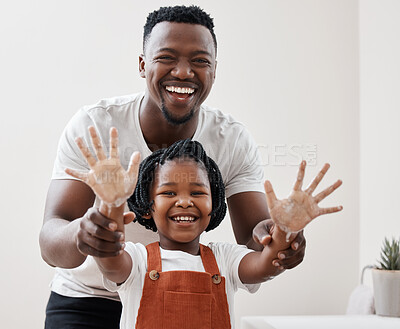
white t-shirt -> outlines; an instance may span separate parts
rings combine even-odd
[[[91,125],[95,127],[106,150],[109,150],[109,128],[114,127],[118,128],[119,138],[119,153],[122,166],[126,169],[132,153],[136,151],[140,151],[142,159],[151,154],[143,136],[139,122],[139,107],[145,93],[131,95],[105,99],[94,105],[84,107],[77,112],[71,119],[64,130],[59,142],[57,155],[55,160],[52,179],[76,179],[65,173],[65,167],[80,171],[89,171],[88,166],[75,142],[76,137],[81,137],[93,152],[88,129]],[[207,153],[218,165],[222,175],[226,190],[226,198],[241,192],[252,191],[264,192],[263,186],[264,176],[263,169],[257,146],[244,125],[236,121],[230,116],[224,114],[218,110],[202,105],[199,111],[198,125],[193,138],[201,143]],[[93,260],[88,257],[86,261],[78,267],[73,269],[65,269],[57,268],[50,289],[59,294],[71,297],[89,297],[97,296],[118,300],[118,295],[104,289],[101,278],[101,274]],[[131,223],[125,227],[126,241],[140,242],[145,245],[158,240],[158,235],[137,223]],[[96,197],[95,205],[100,204]]]
[[[115,283],[103,277],[104,285],[110,291],[117,291],[120,297],[123,306],[120,324],[120,329],[134,328],[142,295],[144,280],[147,270],[147,252],[145,246],[141,244],[136,244],[127,242],[125,249],[131,257],[133,265],[132,270],[127,280],[119,286]],[[232,328],[235,328],[234,323],[234,293],[240,288],[244,289],[252,293],[256,292],[261,284],[244,285],[239,278],[238,269],[241,259],[247,254],[252,251],[243,246],[225,243],[211,243],[207,246],[213,251],[221,275],[225,277],[225,286],[227,297]],[[160,248],[161,253],[162,269],[163,272],[177,270],[185,270],[205,272],[200,255],[196,256],[180,251],[165,250]]]

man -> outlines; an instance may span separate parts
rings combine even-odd
[[[146,244],[156,240],[158,236],[136,224],[127,225],[125,237],[116,231],[115,223],[100,214],[96,208],[95,195],[85,183],[73,179],[64,172],[65,168],[87,171],[86,163],[75,143],[75,138],[81,136],[90,145],[87,126],[94,125],[103,141],[108,141],[108,130],[112,126],[118,128],[121,162],[126,167],[131,154],[138,150],[144,158],[154,150],[170,145],[180,139],[192,138],[201,142],[210,156],[216,161],[223,175],[231,221],[237,242],[255,249],[262,248],[252,239],[253,229],[260,222],[255,231],[256,240],[269,239],[269,233],[273,228],[272,221],[262,221],[270,218],[263,188],[263,169],[260,164],[256,145],[243,125],[221,112],[203,105],[215,81],[217,44],[212,19],[198,7],[177,6],[161,8],[148,16],[144,29],[143,54],[139,56],[139,75],[146,79],[147,87],[144,93],[104,100],[95,105],[83,108],[72,118],[61,137],[52,180],[48,193],[40,242],[43,259],[49,264],[58,268],[52,283],[52,292],[47,309],[46,328],[118,328],[121,308],[116,295],[105,290],[102,284],[101,276],[92,258],[86,256],[109,257],[115,255],[124,247],[123,242],[129,240]],[[281,257],[275,260],[277,274],[300,263],[304,256],[305,240],[300,232],[292,244],[293,248],[281,252]],[[132,214],[127,212],[126,219],[130,219]]]

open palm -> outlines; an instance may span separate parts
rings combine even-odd
[[[133,154],[130,160],[129,166],[127,172],[122,166],[119,159],[118,148],[118,133],[115,127],[110,129],[110,154],[107,159],[103,147],[94,127],[89,127],[92,144],[94,148],[97,159],[91,153],[87,146],[81,138],[77,138],[76,142],[78,146],[89,166],[90,170],[83,173],[67,168],[65,171],[70,175],[83,181],[90,186],[96,195],[106,204],[110,206],[118,207],[124,203],[132,194],[135,188],[137,180],[137,176],[140,158],[140,154],[137,152]]]
[[[321,215],[336,212],[342,210],[342,206],[323,208],[318,207],[318,203],[324,199],[334,191],[343,183],[339,180],[315,196],[312,194],[322,179],[329,168],[329,164],[325,164],[306,190],[302,190],[302,186],[305,172],[306,162],[302,161],[300,165],[296,182],[291,193],[287,199],[278,200],[273,190],[272,185],[269,181],[265,181],[265,188],[269,210],[273,221],[283,230],[287,232],[297,232],[301,230],[310,222],[315,218]]]

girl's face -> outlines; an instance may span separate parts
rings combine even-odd
[[[199,242],[200,234],[208,227],[210,220],[210,214],[212,210],[212,201],[210,185],[207,173],[200,165],[193,160],[187,159],[178,159],[166,162],[155,171],[155,178],[151,187],[150,196],[154,203],[151,213],[156,225],[160,238],[160,244],[162,248],[172,250],[181,250],[194,254],[198,254],[199,250]]]

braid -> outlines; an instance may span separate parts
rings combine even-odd
[[[155,151],[140,164],[137,185],[133,194],[128,200],[129,209],[135,213],[138,223],[155,232],[158,230],[152,217],[148,219],[144,217],[149,215],[152,208],[153,202],[150,198],[150,191],[151,185],[154,179],[154,174],[157,167],[162,165],[167,161],[175,159],[190,159],[196,161],[207,172],[210,184],[212,200],[212,209],[210,222],[205,231],[209,231],[217,227],[221,222],[225,216],[226,212],[225,193],[225,189],[221,173],[217,165],[205,152],[202,146],[199,142],[188,139],[176,142],[169,147]]]

